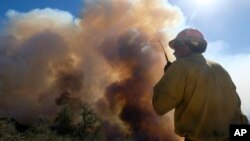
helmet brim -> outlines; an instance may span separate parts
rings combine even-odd
[[[175,47],[178,42],[180,42],[180,40],[176,38],[170,41],[169,42],[169,47],[174,50],[175,50]]]
[[[169,42],[169,46],[171,49],[175,49],[174,48],[175,39],[174,39],[170,41]]]

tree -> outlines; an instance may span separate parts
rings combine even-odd
[[[55,120],[55,127],[56,131],[60,134],[67,134],[71,133],[72,129],[71,122],[72,124],[73,119],[71,111],[69,106],[67,105],[64,107],[63,108],[61,112],[59,112],[58,116]]]
[[[78,137],[83,138],[89,140],[95,140],[97,137],[100,131],[101,127],[101,122],[96,115],[90,108],[89,106],[85,105],[82,106],[82,111],[81,115],[82,117],[82,121],[79,123],[78,123],[76,132],[75,132]]]

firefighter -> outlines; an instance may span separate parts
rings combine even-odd
[[[202,53],[204,53],[207,47],[207,43],[201,32],[193,28],[188,28],[181,31],[175,38],[169,42],[169,46],[174,50],[174,55],[177,59],[173,63],[167,64],[164,69],[164,74],[158,83],[154,86],[153,105],[155,112],[159,115],[163,115],[173,109],[175,109],[174,113],[175,131],[180,137],[185,137],[185,141],[218,141],[229,140],[229,130],[230,124],[248,124],[248,120],[246,116],[242,114],[241,107],[241,101],[236,91],[236,88],[228,72],[219,64],[205,59]]]

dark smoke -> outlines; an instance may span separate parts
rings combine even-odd
[[[108,61],[114,68],[121,67],[126,70],[128,74],[128,78],[113,83],[108,86],[106,90],[106,97],[109,102],[110,109],[113,109],[121,104],[123,105],[119,114],[120,119],[126,124],[127,124],[131,135],[136,141],[144,140],[143,141],[173,140],[176,138],[170,135],[169,130],[162,129],[162,124],[157,116],[153,111],[150,99],[152,92],[153,83],[153,79],[150,75],[150,71],[154,70],[155,65],[155,61],[152,53],[143,53],[142,51],[144,47],[148,46],[152,46],[152,44],[148,43],[148,39],[142,34],[138,31],[129,31],[120,36],[115,45],[117,47],[112,50],[108,50],[115,54],[108,54],[105,48],[107,44],[103,44],[102,48],[104,49],[103,52],[101,52]]]
[[[82,92],[83,88],[84,90],[83,81],[83,77],[82,73],[78,72],[70,72],[67,70],[69,72],[60,72],[57,77],[59,79],[57,80],[56,81],[56,87],[57,93],[60,93],[59,97],[56,98],[55,101],[57,105],[61,106],[68,105],[72,111],[73,117],[75,122],[77,122],[77,119],[80,118],[81,109],[83,105],[83,101],[80,99]]]
[[[0,38],[0,113],[14,117],[21,122],[30,122],[39,115],[42,114],[53,117],[57,114],[62,105],[67,104],[73,111],[75,115],[79,112],[82,104],[87,103],[93,108],[103,122],[103,126],[108,140],[121,137],[135,140],[152,141],[159,141],[178,140],[173,131],[173,124],[172,120],[169,116],[165,116],[160,119],[154,112],[152,108],[152,90],[153,86],[163,73],[162,69],[164,65],[165,61],[158,43],[159,39],[165,45],[169,37],[164,32],[175,28],[182,19],[180,12],[163,0],[140,0],[136,1],[128,0],[103,0],[92,1],[86,0],[84,9],[81,17],[75,19],[69,13],[48,8],[40,10],[36,9],[26,13],[20,13],[12,10],[7,14],[9,17],[9,27],[6,29],[7,35]]]

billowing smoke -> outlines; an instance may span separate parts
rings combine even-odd
[[[163,73],[163,68],[165,61],[158,43],[160,39],[165,46],[170,35],[165,31],[173,31],[183,19],[180,11],[163,0],[139,0],[135,1],[119,0],[94,1],[85,1],[85,5],[81,17],[76,19],[67,12],[47,8],[45,9],[36,9],[26,13],[20,13],[13,10],[8,11],[9,22],[9,26],[6,30],[6,36],[0,37],[0,88],[1,92],[0,107],[1,114],[10,115],[23,122],[29,122],[40,114],[54,116],[58,111],[60,105],[67,104],[77,113],[82,103],[88,103],[102,119],[104,126],[107,138],[113,138],[121,136],[126,136],[134,138],[136,140],[179,140],[173,133],[173,125],[172,120],[168,115],[161,119],[154,113],[151,102],[152,96],[152,89]]]
[[[135,30],[122,34],[119,38],[112,46],[117,46],[111,52],[107,52],[106,43],[101,44],[101,48],[103,49],[104,56],[108,61],[114,68],[120,70],[123,74],[119,77],[123,80],[118,80],[112,83],[108,86],[106,90],[105,97],[108,101],[108,105],[111,110],[118,110],[117,113],[120,118],[126,125],[128,129],[132,133],[127,133],[133,136],[137,140],[172,140],[168,134],[168,130],[164,129],[164,127],[153,111],[151,101],[151,96],[154,79],[153,73],[156,67],[160,67],[156,63],[158,59],[153,52],[142,51],[143,49],[152,46],[148,41],[148,39],[142,35],[140,35],[140,31]]]
[[[47,94],[48,90],[52,86],[54,82],[53,65],[61,62],[65,59],[67,60],[69,50],[66,43],[61,36],[56,33],[48,31],[43,31],[45,32],[37,33],[23,41],[18,40],[15,36],[12,35],[1,38],[1,56],[0,63],[1,69],[0,73],[1,81],[1,98],[0,102],[1,108],[1,113],[9,114],[13,116],[22,121],[27,120],[34,118],[38,112],[42,114],[50,114],[54,113],[56,109],[53,107],[56,107],[53,100],[56,95],[51,94]]]

